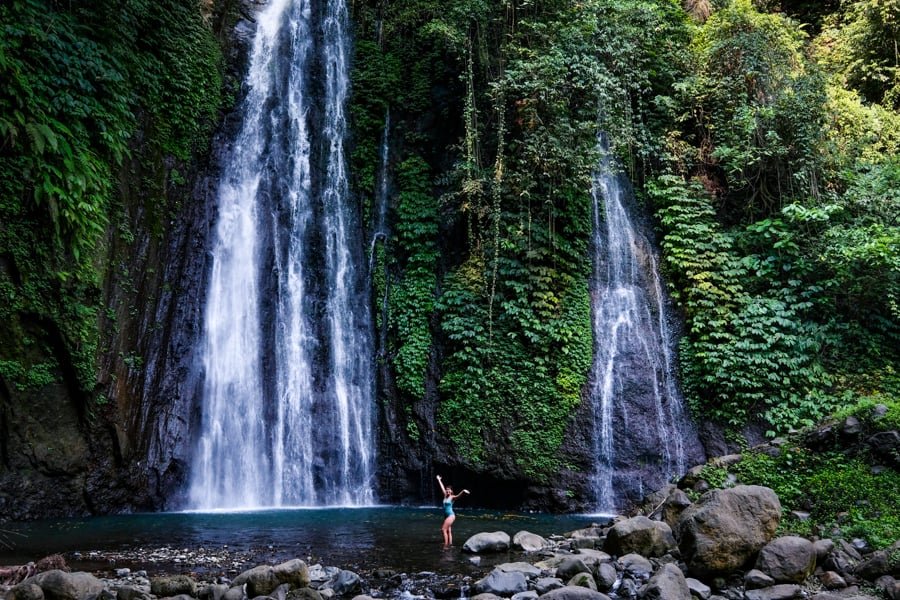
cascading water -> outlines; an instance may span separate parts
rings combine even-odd
[[[632,221],[625,206],[627,185],[617,171],[605,135],[597,138],[602,161],[593,176],[594,258],[592,293],[594,348],[592,403],[594,420],[594,453],[597,462],[593,479],[594,501],[597,512],[614,513],[625,498],[639,499],[643,492],[659,488],[671,476],[683,473],[687,463],[700,452],[695,433],[683,410],[683,402],[675,379],[671,332],[666,320],[664,296],[653,247]]]
[[[355,217],[349,207],[345,154],[348,43],[346,9],[342,0],[274,0],[258,17],[246,83],[248,91],[242,106],[243,126],[224,160],[203,343],[205,373],[203,415],[190,488],[190,503],[197,509],[279,506],[364,505],[373,503],[374,452],[372,334],[359,234],[354,236]],[[325,81],[311,81],[309,72],[319,72]],[[309,92],[317,84],[325,93]]]

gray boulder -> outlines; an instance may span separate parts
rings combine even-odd
[[[835,545],[832,539],[820,539],[813,542],[813,544],[816,554],[816,558],[817,564],[821,564],[834,549]]]
[[[595,572],[595,577],[599,592],[600,591],[607,592],[613,588],[617,580],[618,575],[616,569],[610,563],[602,562],[597,565]]]
[[[526,590],[528,591],[518,593],[512,596],[511,600],[536,600],[539,595],[536,591],[532,590]]]
[[[289,584],[292,588],[296,587],[300,588],[308,586],[310,582],[309,570],[305,562],[299,559],[293,559],[273,567],[273,572],[280,584]]]
[[[23,582],[15,586],[8,590],[5,596],[5,600],[45,600],[44,593],[41,587],[34,583]],[[2,593],[2,588],[0,588],[0,593]]]
[[[222,600],[244,600],[246,597],[243,586],[236,586],[228,589],[224,595]]]
[[[753,569],[744,574],[744,585],[746,590],[764,588],[774,585],[775,583],[774,579],[768,575],[757,569]]]
[[[686,578],[686,582],[691,595],[700,600],[708,600],[711,596],[712,591],[709,586],[694,578]]]
[[[567,582],[567,586],[571,586],[584,587],[597,592],[597,584],[592,574],[588,572],[582,572],[575,575]]]
[[[879,590],[890,600],[900,600],[900,581],[890,575],[886,575],[878,578],[875,582],[875,587]]]
[[[232,581],[232,587],[246,585],[248,598],[253,598],[257,596],[267,596],[273,593],[280,585],[287,584],[291,587],[301,588],[310,585],[310,574],[307,565],[299,559],[294,559],[275,566],[261,565],[243,572]]]
[[[510,538],[508,534],[502,531],[495,532],[483,532],[476,534],[468,539],[463,546],[463,550],[471,553],[500,552],[504,552],[508,550],[510,545]]]
[[[661,509],[661,514],[662,520],[674,529],[685,509],[691,505],[691,501],[685,492],[673,485],[671,490],[664,502]]]
[[[744,595],[746,600],[791,600],[796,598],[800,598],[804,595],[802,589],[799,585],[793,584],[780,584],[770,587],[746,591]]]
[[[305,587],[301,588],[295,588],[288,592],[285,600],[324,600],[323,595],[318,591],[310,587]]]
[[[509,597],[515,594],[526,591],[528,589],[526,577],[523,573],[515,571],[511,572],[505,571],[495,568],[487,576],[475,583],[474,588],[477,593],[488,593],[495,594],[499,596]]]
[[[893,546],[887,549],[873,552],[862,560],[855,568],[854,573],[858,576],[868,580],[873,581],[884,575],[890,575],[894,577],[900,577],[900,541]]]
[[[512,537],[512,546],[527,552],[536,552],[550,547],[550,543],[544,538],[538,535],[525,531],[519,531]]]
[[[40,587],[46,600],[92,600],[99,597],[104,588],[103,583],[91,574],[82,572],[67,573],[61,570],[55,569],[40,573],[26,579],[22,583],[34,584]]]
[[[334,591],[335,594],[343,596],[359,591],[361,587],[361,580],[359,575],[354,572],[346,570],[341,570],[333,578],[328,581],[326,587]]]
[[[611,600],[606,595],[588,588],[575,586],[566,586],[554,590],[540,596],[538,600]]]
[[[684,511],[676,531],[682,556],[691,572],[701,577],[728,573],[741,567],[754,557],[759,550],[773,538],[781,517],[781,505],[775,492],[767,487],[742,485],[727,489],[714,490],[703,495],[699,500]]]
[[[117,585],[113,587],[113,591],[115,591],[118,600],[150,600],[150,596],[145,590],[135,586],[127,585]],[[216,586],[214,587],[224,588],[220,596],[211,595],[209,596],[211,600],[222,600],[225,591],[227,591],[227,586]]]
[[[837,573],[833,571],[826,571],[819,575],[819,580],[825,588],[830,590],[847,588],[847,584],[843,577],[842,577]]]
[[[559,578],[553,577],[544,577],[536,580],[534,584],[535,590],[540,596],[554,590],[565,586]]]
[[[646,580],[651,574],[653,570],[653,566],[647,558],[637,554],[628,554],[619,558],[617,563],[623,571],[635,579],[642,580]]]
[[[670,526],[664,522],[651,520],[645,516],[637,516],[617,523],[608,531],[604,546],[605,551],[618,556],[631,553],[636,553],[646,557],[659,557],[674,549],[676,545]]]
[[[527,578],[533,578],[538,577],[543,573],[540,569],[529,563],[525,562],[515,562],[511,563],[504,563],[496,566],[495,568],[504,572],[518,572],[523,574]]]
[[[676,565],[670,563],[662,566],[639,591],[639,597],[643,600],[691,600],[691,594],[683,573]]]
[[[760,550],[756,563],[756,568],[770,576],[778,583],[799,583],[805,580],[815,570],[816,562],[816,551],[813,543],[804,538],[796,536],[785,536],[774,539]]]
[[[556,572],[556,576],[566,582],[579,573],[586,572],[590,573],[590,568],[578,556],[571,556],[563,559],[561,563],[557,567]]]
[[[501,597],[494,594],[485,592],[486,593],[481,593],[473,596],[471,600],[503,600]]]

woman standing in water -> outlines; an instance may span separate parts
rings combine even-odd
[[[445,517],[441,530],[443,534],[445,546],[452,545],[452,534],[451,527],[455,519],[455,515],[453,511],[453,501],[465,494],[470,494],[469,490],[463,489],[458,495],[453,495],[453,491],[451,486],[444,486],[441,476],[437,474],[437,480],[444,495],[443,502],[443,506]]]

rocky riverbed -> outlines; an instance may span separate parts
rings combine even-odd
[[[310,556],[248,567],[249,553],[220,548],[214,550],[166,548],[68,557],[97,567],[91,571],[68,572],[61,557],[41,563],[0,569],[0,593],[8,600],[243,600],[424,599],[599,600],[825,600],[881,598],[900,600],[900,541],[885,550],[873,551],[863,543],[775,535],[781,515],[780,501],[772,490],[757,485],[710,491],[693,504],[677,487],[669,490],[650,516],[618,517],[607,525],[597,525],[545,538],[522,530],[511,537],[504,531],[476,533],[463,544],[468,566],[485,564],[473,574],[450,568],[450,572],[400,572],[384,568],[353,569],[353,565],[323,565]],[[497,564],[491,557],[514,555],[517,561]],[[133,570],[124,564],[147,566]]]

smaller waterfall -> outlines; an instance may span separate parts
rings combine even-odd
[[[683,411],[683,402],[675,379],[672,335],[666,319],[664,294],[653,246],[635,225],[626,208],[627,184],[616,169],[605,135],[597,137],[602,161],[593,176],[594,270],[591,286],[594,340],[594,362],[592,367],[595,471],[593,481],[596,510],[603,512],[616,512],[625,497],[638,500],[644,490],[660,487],[670,477],[684,472],[687,461],[685,435],[695,435]]]
[[[390,108],[386,109],[380,149],[380,166],[375,201],[372,212],[372,234],[370,246],[370,252],[369,273],[371,278],[373,272],[376,255],[375,249],[379,240],[386,245],[389,232],[387,224],[388,194],[389,139],[390,123]]]

